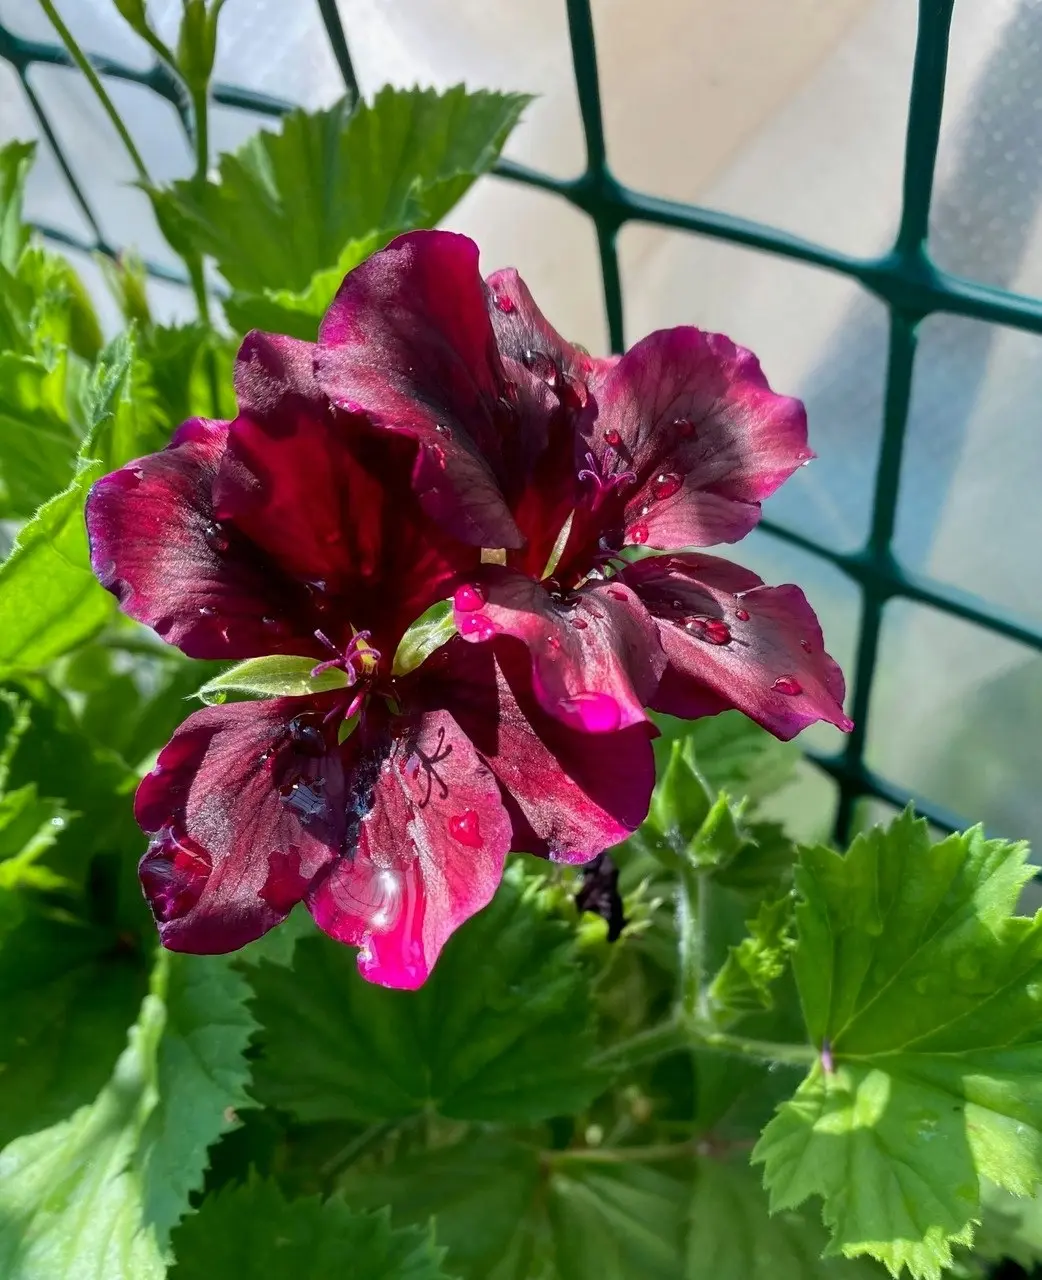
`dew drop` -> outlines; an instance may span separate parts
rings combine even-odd
[[[642,545],[646,543],[650,535],[650,531],[647,523],[643,521],[639,521],[630,528],[626,533],[626,540],[635,545]]]
[[[547,637],[547,646],[553,651],[559,651],[561,647],[561,642],[557,636],[552,634]]]
[[[567,399],[571,401],[571,407],[580,409],[585,408],[588,400],[588,391],[585,383],[569,374],[563,374],[562,381],[567,395]]]
[[[652,483],[652,495],[657,500],[665,500],[677,493],[683,485],[680,476],[672,472],[659,474]]]
[[[710,644],[720,646],[729,644],[732,638],[731,632],[726,623],[718,620],[710,620],[704,624],[704,629],[699,638]]]
[[[584,630],[588,628],[588,624],[586,620],[580,617],[571,618],[571,624],[575,629]]]
[[[617,588],[609,588],[608,593],[610,597],[616,600],[624,601],[628,598],[625,592]]]
[[[675,420],[673,424],[675,430],[683,437],[689,437],[695,434],[695,428],[694,424],[690,419],[681,417]]]
[[[706,619],[696,616],[689,616],[683,623],[684,628],[700,636],[706,627]]]
[[[318,757],[326,754],[326,743],[320,730],[313,721],[302,716],[297,716],[290,721],[288,727],[290,738],[295,748],[304,755]]]
[[[153,839],[139,867],[139,876],[155,917],[161,924],[180,918],[195,906],[212,871],[212,858],[208,851],[188,835],[176,836],[171,828],[166,828]]]
[[[522,362],[532,373],[552,387],[557,381],[557,367],[553,359],[545,353],[529,349],[522,354]]]
[[[786,696],[796,696],[803,692],[802,686],[796,678],[790,675],[784,675],[775,680],[772,686],[773,691],[777,692]]]
[[[198,612],[201,617],[212,617],[216,615],[216,609],[211,606],[205,605],[199,607]]]
[[[1042,1002],[1042,983],[1035,982],[1027,984],[1025,991],[1029,999],[1034,1002]]]
[[[440,435],[446,439],[452,439],[452,429],[448,424],[439,422],[435,424],[435,431]]]
[[[745,622],[749,620],[750,616],[749,612],[743,608],[738,608],[735,613],[735,616],[738,621]]]
[[[219,552],[227,552],[229,545],[229,540],[224,532],[221,524],[216,521],[208,521],[203,530],[205,540],[212,550]]]
[[[463,585],[454,593],[454,608],[460,612],[474,612],[482,608],[486,601],[485,595],[481,588],[476,585]]]
[[[618,430],[614,429],[609,429],[604,432],[604,440],[606,444],[617,450],[622,444],[622,437]]]
[[[498,310],[504,314],[511,314],[515,312],[516,308],[516,304],[510,297],[504,294],[496,294],[494,297],[494,303]]]
[[[806,639],[802,639],[800,642],[801,647],[805,652],[810,653],[812,649],[811,643]]]
[[[472,613],[463,615],[458,624],[460,634],[464,636],[474,635],[479,641],[486,641],[494,637],[497,629],[492,620],[485,616]]]
[[[621,721],[621,710],[616,699],[605,693],[592,691],[583,691],[562,699],[558,705],[561,713],[569,721],[575,722],[576,726],[588,732],[611,732],[618,728]]]
[[[364,411],[363,407],[359,402],[349,399],[341,402],[341,406],[348,414],[362,414]]]
[[[448,827],[450,835],[459,842],[471,848],[481,848],[484,843],[480,830],[480,822],[478,813],[474,809],[470,809],[449,819]]]
[[[670,607],[675,610],[681,610],[683,607],[683,602],[678,599],[673,599],[670,603]]]

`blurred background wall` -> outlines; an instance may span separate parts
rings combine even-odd
[[[882,252],[896,229],[916,7],[910,0],[593,0],[610,164],[619,178],[643,190],[755,218],[855,254]],[[832,274],[679,232],[630,225],[620,235],[627,338],[680,322],[721,330],[758,352],[774,387],[807,400],[817,461],[800,471],[767,508],[774,520],[849,550],[866,537],[880,430],[887,333],[885,309],[853,283]],[[1042,369],[1036,336],[937,315],[922,325],[895,547],[904,563],[1032,621],[1042,622],[1039,546],[1042,529]],[[1042,848],[1042,660],[1021,647],[916,605],[888,607],[869,727],[868,763],[884,775],[1008,836],[1030,836]],[[934,260],[963,275],[1028,293],[1042,293],[1042,0],[957,0],[931,234]],[[361,87],[369,95],[385,82],[522,89],[539,95],[507,147],[507,155],[564,177],[580,172],[584,159],[563,0],[339,0]],[[448,222],[479,240],[486,269],[516,264],[559,329],[596,351],[607,344],[593,226],[560,199],[492,177],[481,180]],[[316,107],[336,100],[342,84],[312,0],[227,0],[223,14],[216,77]],[[37,66],[29,76],[111,241],[174,265],[110,127],[78,72]],[[858,623],[856,589],[841,573],[760,532],[744,543],[738,556],[772,581],[800,581],[820,612],[832,651],[849,670]],[[171,107],[142,88],[112,81],[109,86],[155,178],[188,175],[191,161]],[[61,0],[64,18],[87,49],[144,66],[151,59],[108,0]],[[29,183],[28,214],[48,226],[90,235],[46,146]],[[834,799],[832,784],[810,768],[786,803],[807,833],[824,831]],[[33,137],[40,132],[14,73],[0,64],[0,136]],[[0,21],[19,34],[50,40],[54,33],[33,0],[0,0]],[[217,107],[212,127],[214,151],[237,145],[259,126],[256,116]],[[192,302],[178,287],[155,282],[152,296],[159,317],[190,316]],[[181,0],[149,0],[160,29],[174,30]],[[77,257],[114,326],[96,267]],[[826,749],[838,746],[835,730],[819,729],[811,739]]]

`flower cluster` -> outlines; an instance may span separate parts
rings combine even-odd
[[[481,280],[473,242],[438,230],[404,235],[347,276],[313,344],[275,335],[248,334],[237,360],[235,421],[188,421],[168,446],[97,481],[86,514],[95,572],[126,612],[193,657],[232,660],[285,653],[343,672],[342,689],[202,708],[180,727],[137,792],[136,818],[152,838],[139,872],[166,947],[193,952],[228,952],[265,933],[302,901],[325,932],[359,948],[362,974],[392,987],[419,986],[451,932],[492,898],[509,849],[582,864],[625,837],[644,820],[654,779],[649,708],[691,718],[735,706],[784,739],[820,718],[847,729],[840,669],[825,652],[816,617],[796,586],[768,587],[744,567],[689,549],[737,541],[758,522],[761,502],[809,457],[803,406],[771,391],[753,355],[720,336],[685,327],[651,334],[620,357],[595,360],[554,332],[513,270]],[[402,635],[431,604],[452,598],[457,634],[408,674],[395,676],[392,661]]]

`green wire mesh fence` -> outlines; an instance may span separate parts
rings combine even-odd
[[[504,159],[496,166],[499,176],[555,194],[588,215],[596,229],[607,323],[614,350],[624,346],[622,289],[616,243],[619,230],[629,223],[651,224],[720,240],[834,272],[853,280],[881,300],[889,312],[889,337],[884,412],[868,536],[860,548],[845,552],[766,519],[760,529],[831,564],[855,583],[862,603],[849,709],[856,726],[837,753],[807,752],[816,765],[835,780],[839,794],[835,825],[836,840],[846,840],[858,800],[871,797],[900,807],[913,799],[919,811],[944,830],[966,825],[963,819],[877,774],[865,761],[871,694],[878,663],[884,609],[890,600],[903,599],[933,608],[1041,652],[1042,631],[969,594],[903,567],[892,548],[919,325],[928,315],[946,313],[1042,334],[1042,301],[958,277],[935,266],[927,249],[928,224],[943,104],[953,0],[921,0],[904,153],[903,198],[898,232],[892,248],[882,256],[863,258],[841,253],[759,223],[698,206],[665,200],[627,186],[613,176],[607,159],[590,0],[566,0],[572,57],[587,151],[586,171],[566,181]],[[95,239],[88,243],[54,227],[40,226],[43,235],[76,249],[113,255],[120,247],[108,243],[26,72],[33,64],[72,65],[61,46],[20,38],[0,24],[0,57],[13,67],[41,130]],[[154,91],[172,104],[191,140],[191,114],[176,81],[159,62],[142,71],[97,54],[90,59],[101,76],[130,81]],[[357,98],[358,86],[335,0],[316,0],[348,94]],[[216,84],[212,95],[218,104],[277,118],[294,104],[231,85]],[[169,267],[145,264],[155,277],[184,283]]]

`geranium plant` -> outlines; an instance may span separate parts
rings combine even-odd
[[[164,44],[140,4],[117,5],[184,87],[200,147],[194,176],[161,189],[134,163],[201,309],[191,325],[155,324],[142,271],[130,258],[106,266],[128,327],[108,344],[71,264],[33,240],[20,209],[33,147],[13,142],[0,152],[0,511],[11,539],[0,569],[0,1275],[6,1280],[206,1280],[348,1275],[368,1280],[801,1280],[805,1277],[980,1274],[997,1258],[1036,1259],[1042,1158],[1042,923],[1015,913],[1029,871],[1026,848],[971,832],[937,836],[909,811],[837,848],[796,845],[770,812],[799,752],[786,742],[816,720],[847,730],[843,681],[806,596],[706,549],[741,542],[772,493],[811,455],[802,405],[773,391],[751,352],[691,326],[650,334],[620,355],[596,358],[558,334],[513,269],[482,276],[477,245],[434,226],[496,157],[526,100],[488,93],[383,90],[373,101],[292,116],[210,170],[205,119],[220,4],[187,3],[180,40]],[[227,286],[209,295],[209,261]]]

